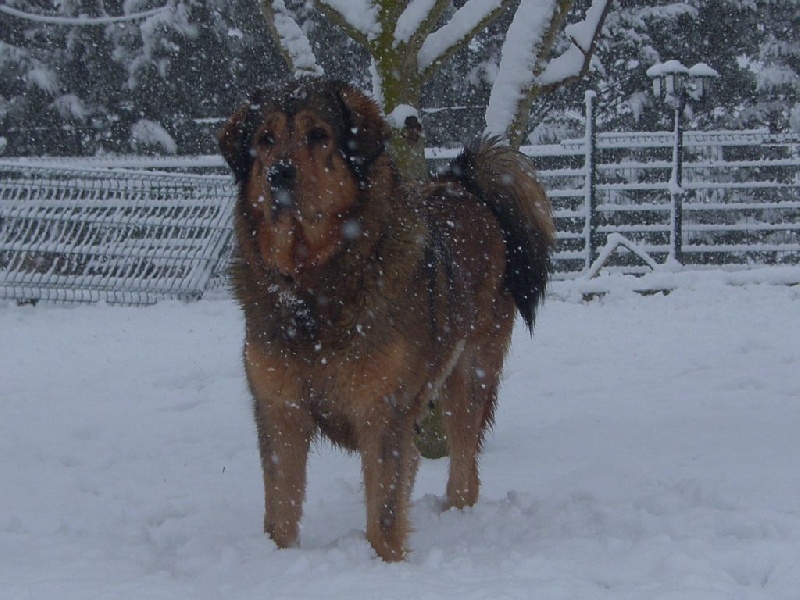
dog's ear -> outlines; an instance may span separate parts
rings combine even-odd
[[[250,127],[248,117],[251,111],[251,103],[248,103],[237,110],[229,119],[220,132],[218,138],[220,151],[233,172],[236,182],[241,183],[247,176],[252,166],[253,158],[249,144],[252,132],[248,131]]]
[[[390,137],[390,129],[388,124],[382,116],[376,103],[360,91],[344,84],[338,91],[343,106],[346,113],[349,129],[345,134],[344,150],[354,169],[360,174],[385,151],[387,143]]]

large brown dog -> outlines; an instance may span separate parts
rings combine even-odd
[[[554,232],[549,203],[526,157],[487,138],[473,144],[433,183],[403,186],[386,150],[389,131],[374,102],[346,84],[317,80],[259,92],[232,116],[220,135],[220,147],[240,187],[235,219],[237,253],[232,269],[233,286],[246,318],[244,363],[254,403],[265,487],[265,530],[281,548],[296,545],[306,485],[306,463],[311,441],[319,431],[346,449],[358,451],[362,460],[367,512],[367,538],[381,558],[391,561],[403,559],[408,529],[408,506],[418,461],[414,440],[416,422],[430,402],[441,402],[451,462],[445,502],[450,508],[475,504],[479,486],[477,460],[485,430],[492,422],[498,384],[515,317],[515,304],[531,330],[537,305],[544,293]]]

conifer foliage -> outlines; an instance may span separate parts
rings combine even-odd
[[[221,120],[256,86],[293,76],[265,16],[266,8],[294,19],[298,35],[307,39],[320,72],[350,80],[368,90],[375,87],[369,47],[348,33],[334,9],[352,2],[286,0],[187,0],[9,0],[0,5],[0,153],[7,155],[91,155],[107,153],[213,153],[214,134]],[[669,129],[668,112],[650,96],[646,69],[656,62],[676,58],[688,65],[706,61],[722,75],[705,103],[691,106],[693,125],[733,128],[766,127],[774,131],[800,130],[800,46],[796,0],[618,0],[612,4],[591,62],[591,73],[573,85],[536,95],[527,112],[529,118],[517,135],[519,141],[549,141],[580,133],[581,88],[593,88],[600,94],[600,129]],[[485,129],[492,90],[502,76],[505,43],[526,0],[362,2],[358,5],[396,4],[413,16],[406,8],[436,6],[426,30],[436,33],[461,10],[461,17],[492,5],[498,13],[478,26],[465,42],[440,55],[433,75],[423,66],[419,89],[419,115],[428,145],[455,145]],[[550,57],[561,57],[572,44],[569,28],[561,28],[553,35]],[[582,21],[593,2],[576,0],[561,17],[565,25]],[[397,38],[386,45],[424,46],[425,39]],[[537,74],[534,84],[546,89],[546,70]]]

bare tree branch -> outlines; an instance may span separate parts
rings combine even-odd
[[[506,129],[506,134],[512,146],[519,147],[524,137],[532,105],[535,98],[581,78],[588,72],[597,42],[607,15],[611,8],[611,0],[593,0],[583,20],[566,27],[565,32],[571,39],[573,45],[562,55],[550,61],[546,69],[539,73],[534,70],[534,78],[523,92],[518,102],[513,120]],[[558,0],[558,8],[555,12],[547,34],[544,38],[538,52],[537,65],[543,64],[552,49],[556,36],[563,26],[573,0]]]
[[[314,76],[323,75],[323,69],[318,65],[309,41],[297,23],[292,13],[287,8],[283,0],[262,0],[261,5],[263,13],[269,33],[276,43],[289,67],[296,76],[310,75]]]
[[[417,52],[422,45],[425,39],[433,30],[442,14],[450,4],[450,0],[435,0],[430,10],[413,33],[407,43],[409,47],[412,51]],[[394,36],[397,40],[397,29]],[[410,9],[413,3],[409,3]],[[398,28],[400,22],[398,20]]]
[[[544,94],[549,93],[560,87],[580,80],[589,72],[591,64],[602,29],[611,8],[612,0],[593,0],[592,4],[586,12],[586,17],[581,21],[567,27],[565,31],[572,41],[572,46],[560,56],[550,60],[547,66],[537,80],[538,94]]]
[[[574,0],[523,0],[517,10],[506,34],[497,76],[493,84],[486,112],[486,126],[489,133],[507,136],[512,146],[519,147],[526,128],[530,109],[535,93],[535,83],[554,42],[565,21]]]
[[[367,33],[360,28],[349,22],[344,13],[330,4],[327,0],[315,0],[314,5],[320,13],[342,29],[349,37],[366,48],[370,48],[370,39]]]
[[[510,4],[512,0],[468,0],[453,16],[448,23],[426,37],[418,53],[417,60],[418,67],[422,80],[427,79],[441,62],[445,61],[462,48],[480,31],[496,18]]]

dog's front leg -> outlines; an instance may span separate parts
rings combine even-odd
[[[273,365],[268,358],[248,347],[245,352],[245,361],[248,380],[254,399],[254,410],[263,475],[265,502],[264,530],[280,548],[295,546],[298,542],[299,522],[301,518],[306,485],[306,469],[310,443],[314,433],[314,421],[309,411],[302,399],[297,380]]]
[[[288,404],[277,407],[268,403],[256,402],[256,420],[264,483],[265,505],[264,530],[280,548],[295,546],[298,542],[299,522],[301,518],[306,485],[306,467],[310,443],[313,433],[313,423],[309,414],[304,410]]]
[[[387,562],[404,560],[406,551],[405,545],[409,529],[408,518],[408,506],[418,464],[419,454],[413,442],[413,416],[390,407],[387,411],[376,411],[371,429],[361,442],[361,453],[364,476],[367,511],[367,538],[379,556]]]

